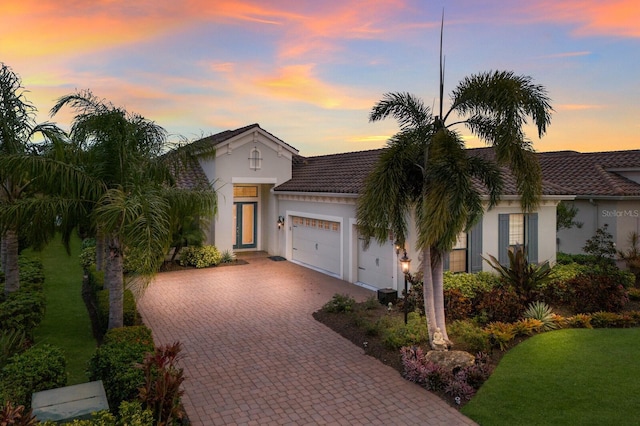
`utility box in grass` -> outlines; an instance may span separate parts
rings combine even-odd
[[[395,303],[397,299],[397,291],[393,289],[389,288],[384,288],[386,289],[379,289],[377,292],[377,296],[380,303],[385,306],[389,304],[389,302],[395,304]]]
[[[89,419],[93,412],[109,409],[108,403],[102,381],[101,380],[59,388],[32,393],[32,406],[33,414],[39,421],[43,422],[48,420],[57,422],[66,421],[70,421],[76,419]]]

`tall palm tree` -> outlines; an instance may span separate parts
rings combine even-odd
[[[418,235],[417,248],[422,254],[425,306],[430,340],[438,327],[448,341],[445,322],[443,286],[443,255],[450,251],[460,233],[471,228],[483,215],[483,190],[489,193],[488,208],[496,206],[502,189],[501,167],[508,167],[515,178],[524,213],[537,208],[541,191],[541,172],[530,141],[526,138],[523,128],[529,117],[534,121],[539,137],[543,136],[550,121],[552,109],[544,87],[534,84],[529,76],[518,76],[509,71],[495,71],[476,74],[463,79],[451,94],[449,110],[444,111],[443,94],[444,63],[440,60],[440,102],[437,116],[419,99],[409,93],[388,93],[372,108],[370,122],[392,117],[398,121],[401,130],[389,140],[385,151],[367,180],[357,206],[357,218],[359,229],[366,242],[375,239],[382,244],[387,239],[389,230],[393,231],[399,244],[405,246],[409,217],[414,217]],[[495,149],[495,161],[469,156],[459,133],[454,129],[462,125]]]
[[[36,108],[26,100],[20,77],[4,63],[0,63],[0,241],[1,249],[0,264],[5,274],[5,294],[19,290],[18,243],[19,237],[26,238],[30,244],[40,245],[54,234],[56,217],[64,206],[69,207],[60,197],[54,198],[44,196],[42,192],[45,187],[53,194],[60,196],[62,192],[69,192],[78,188],[69,184],[70,174],[56,174],[59,170],[58,164],[42,155],[45,146],[53,147],[62,143],[64,138],[64,132],[52,123],[35,123]],[[42,143],[33,143],[33,138],[39,134],[43,139]],[[48,153],[53,154],[57,149],[49,149]]]
[[[130,113],[94,96],[90,91],[81,91],[59,99],[51,111],[53,116],[66,105],[75,111],[70,137],[84,154],[81,166],[90,174],[105,184],[105,191],[96,197],[91,217],[98,236],[106,243],[105,285],[109,292],[109,328],[121,327],[123,322],[124,257],[129,261],[131,270],[128,279],[148,283],[158,270],[171,243],[173,216],[189,214],[208,216],[214,215],[216,205],[216,195],[210,186],[195,190],[178,189],[170,172],[172,165],[167,162],[168,158],[175,159],[181,156],[163,156],[168,147],[166,133],[163,128],[139,115]]]

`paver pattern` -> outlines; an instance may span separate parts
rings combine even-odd
[[[361,302],[376,293],[286,261],[275,262],[263,257],[249,259],[249,264],[159,274],[146,291],[139,304],[144,321],[153,331],[156,345],[181,341],[183,348],[185,377],[183,402],[192,425],[470,425],[474,423],[434,395],[403,379],[397,371],[364,354],[363,350],[313,319],[312,314],[336,293],[349,294]]]

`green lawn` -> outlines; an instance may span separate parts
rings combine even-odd
[[[640,423],[640,328],[627,329],[567,329],[537,335],[520,344],[505,355],[496,370],[471,401],[461,409],[463,413],[482,425],[636,425]]]
[[[76,236],[71,242],[71,257],[67,253],[59,240],[53,241],[42,253],[30,252],[29,256],[39,256],[43,261],[45,278],[46,312],[42,324],[34,331],[36,344],[50,343],[63,349],[67,360],[68,385],[87,382],[88,378],[86,374],[87,362],[94,352],[96,347],[96,342],[93,336],[90,319],[81,295],[82,279],[83,272],[79,263],[80,241]]]

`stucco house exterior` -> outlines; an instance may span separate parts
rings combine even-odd
[[[372,289],[391,288],[398,290],[403,287],[403,276],[399,266],[399,254],[392,234],[382,246],[373,241],[366,250],[355,226],[356,201],[366,178],[383,149],[309,157],[301,157],[297,150],[256,124],[234,130],[225,131],[194,142],[195,152],[201,147],[203,152],[215,147],[215,155],[200,157],[182,180],[187,185],[189,180],[206,179],[214,183],[218,193],[218,214],[210,226],[207,241],[222,250],[261,250],[299,264]],[[505,190],[499,205],[486,212],[481,221],[469,233],[460,236],[458,243],[445,261],[445,267],[453,271],[478,271],[491,269],[480,256],[490,254],[505,262],[508,248],[517,244],[527,246],[531,261],[556,260],[556,206],[562,200],[573,200],[569,190],[554,182],[544,182],[542,201],[537,211],[528,215],[522,214],[513,179],[507,172],[505,176]],[[415,250],[415,232],[410,232],[406,248],[412,260],[412,270],[419,268],[419,255]],[[490,149],[471,150],[471,155],[490,155]]]
[[[640,150],[583,153],[567,151],[540,153],[539,159],[545,180],[569,188],[575,199],[566,203],[571,206],[575,206],[578,210],[575,220],[582,223],[582,227],[559,231],[557,237],[557,251],[569,253],[581,253],[587,239],[591,238],[597,229],[606,225],[607,231],[611,233],[618,249],[625,250],[629,248],[628,237],[631,232],[640,232]]]

